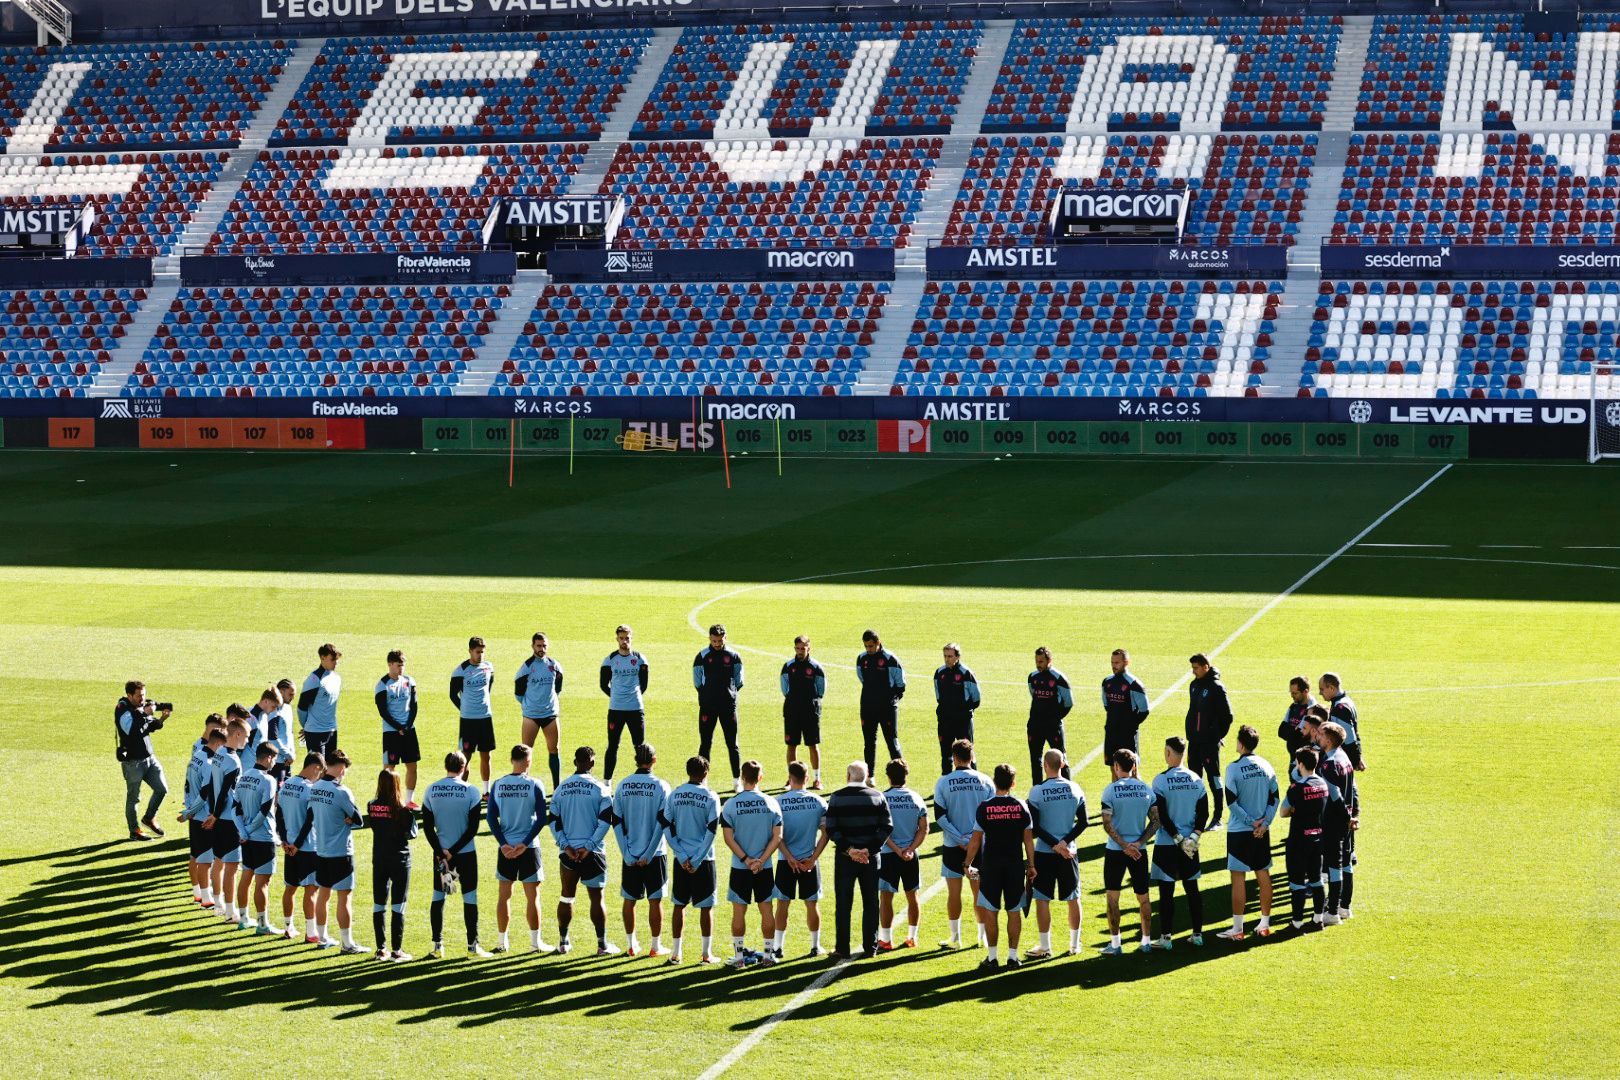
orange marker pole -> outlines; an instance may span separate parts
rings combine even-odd
[[[720,421],[720,431],[722,439],[722,454],[725,467],[725,476],[726,486],[728,490],[732,487],[729,466],[729,455],[724,420]]]
[[[509,488],[514,487],[515,473],[515,445],[516,441],[515,430],[515,418],[509,422],[509,461],[508,484]]]

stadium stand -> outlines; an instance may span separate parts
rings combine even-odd
[[[435,286],[183,288],[131,376],[126,392],[136,396],[174,396],[183,392],[205,396],[448,395],[484,340],[509,286]]]
[[[1620,61],[1620,23],[1611,16],[1586,16],[1582,35],[1525,29],[1523,16],[1506,14],[1434,14],[1420,17],[1380,16],[1374,23],[1365,74],[1360,87],[1356,126],[1364,130],[1393,129],[1570,128],[1608,131],[1617,119],[1615,80]]]
[[[1190,131],[1319,129],[1337,52],[1337,16],[1249,16],[1161,18],[1145,17],[1020,20],[1015,26],[997,90],[986,110],[984,132],[1164,130]]]
[[[342,38],[329,40],[276,128],[273,146],[483,142],[536,142],[558,139],[596,138],[620,98],[651,35],[646,29],[605,29],[579,33],[553,32]]]
[[[840,394],[862,392],[1184,396],[1264,393],[1485,398],[1582,394],[1592,364],[1616,362],[1618,289],[1607,282],[1323,280],[1314,303],[1282,305],[1282,282],[1263,280],[921,280],[922,245],[1027,245],[1045,242],[1051,196],[1067,181],[1188,187],[1187,245],[1615,244],[1620,200],[1620,16],[1584,14],[1577,34],[1498,14],[1355,17],[1360,80],[1337,69],[1346,19],[1327,15],[760,23],[643,29],[354,36],[306,44],[280,87],[296,42],[266,41],[0,49],[0,205],[94,204],[99,214],[80,255],[172,257],[215,183],[229,177],[188,240],[219,256],[476,248],[489,210],[500,197],[598,191],[627,200],[616,246],[647,249],[833,245],[911,249],[894,284],[835,281],[568,285],[529,283],[486,356],[478,353],[510,288],[438,285],[181,288],[127,385],[138,394],[451,394],[471,362],[496,394]],[[3,395],[83,394],[116,350],[147,290],[34,290],[7,293]],[[291,104],[244,135],[270,94]]]
[[[172,253],[193,214],[224,166],[224,154],[218,150],[169,154],[127,153],[33,156],[0,156],[0,201],[7,207],[68,203],[81,207],[86,201],[96,204],[97,220],[86,239],[84,254],[89,257],[132,256],[163,256]]]
[[[1541,135],[1511,132],[1362,134],[1352,138],[1331,238],[1334,243],[1422,244],[1443,242],[1536,244],[1615,243],[1617,211],[1620,207],[1620,138],[1608,133],[1569,132]]]
[[[1299,389],[1300,396],[1417,397],[1510,399],[1548,397],[1584,398],[1589,394],[1593,363],[1612,365],[1620,361],[1620,281],[1589,282],[1511,281],[1411,281],[1325,282],[1321,283]],[[1620,390],[1620,381],[1610,377],[1614,390]]]
[[[1183,240],[1198,243],[1291,243],[1297,233],[1316,144],[1316,134],[1249,134],[1225,135],[1174,134],[980,137],[975,141],[964,179],[943,238],[946,244],[1000,244],[1034,240],[1044,236],[1052,196],[1071,180],[1151,186],[1186,186],[1193,195]]]
[[[260,154],[208,245],[211,253],[336,252],[481,246],[480,228],[495,200],[511,196],[565,193],[586,152],[584,143],[553,143],[534,146],[462,146],[337,149],[271,149]]]
[[[0,395],[14,397],[81,397],[126,331],[137,305],[146,299],[146,289],[24,289],[0,293],[5,312],[0,317],[0,351],[5,359],[0,365]]]
[[[601,193],[625,196],[627,207],[619,242],[620,247],[769,247],[811,242],[900,248],[906,246],[943,143],[937,136],[886,140],[792,139],[673,143],[627,143],[620,147],[602,184]]]
[[[226,41],[137,45],[77,45],[56,49],[11,49],[0,51],[0,130],[8,154],[58,151],[226,148],[237,145],[246,124],[268,93],[290,51],[285,41]]]
[[[1279,282],[1127,280],[1121,281],[929,281],[918,309],[893,390],[897,394],[1088,396],[1191,396],[1256,394],[1268,357],[1281,294]]]
[[[769,136],[835,134],[853,136],[944,132],[953,124],[982,27],[976,20],[939,22],[805,23],[686,28],[633,130],[637,138],[672,139],[719,136],[765,138]]]
[[[756,282],[747,284],[708,283],[548,285],[495,383],[495,393],[642,394],[851,394],[866,358],[888,293],[887,283],[819,282]]]

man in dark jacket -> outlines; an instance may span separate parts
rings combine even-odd
[[[879,924],[878,873],[882,847],[892,829],[890,810],[882,794],[868,782],[868,773],[864,762],[856,761],[847,768],[847,784],[829,795],[824,823],[830,840],[836,847],[834,882],[836,904],[834,960],[850,960],[851,907],[855,888],[860,887],[862,906],[862,950],[854,956],[862,957],[874,955]]]
[[[1213,816],[1207,828],[1212,830],[1221,823],[1224,806],[1220,752],[1221,745],[1233,722],[1233,718],[1226,690],[1219,673],[1204,654],[1198,653],[1188,658],[1193,678],[1189,688],[1190,698],[1185,723],[1185,733],[1188,745],[1187,767],[1206,780],[1211,796]]]

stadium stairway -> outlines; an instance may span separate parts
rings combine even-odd
[[[266,148],[269,139],[325,44],[324,37],[296,40],[292,53],[261,107],[244,130],[240,146],[230,151],[220,175],[193,215],[172,255],[155,261],[154,270],[160,274],[178,274],[180,257],[189,248],[199,250],[206,245],[216,230],[260,152]]]
[[[541,293],[550,280],[547,272],[536,270],[521,270],[511,286],[511,295],[500,304],[495,321],[482,345],[457,382],[455,389],[456,395],[471,396],[486,395],[505,362],[511,355],[525,325],[533,315]]]
[[[120,396],[137,364],[170,310],[179,290],[178,276],[167,275],[155,281],[148,295],[127,328],[127,332],[111,355],[109,361],[101,366],[92,385],[86,388],[85,395],[91,398]]]
[[[1323,112],[1322,131],[1327,132],[1348,132],[1354,130],[1354,124],[1373,23],[1373,16],[1363,15],[1355,16],[1345,15],[1343,19],[1329,99]]]
[[[887,395],[893,385],[926,283],[926,277],[920,269],[899,269],[888,293],[866,363],[856,380],[855,393],[862,395]]]
[[[964,85],[960,103],[952,129],[952,134],[973,136],[980,133],[983,117],[998,79],[1014,26],[1012,21],[1004,20],[987,23],[982,33],[967,81]]]
[[[648,97],[652,92],[681,35],[681,27],[661,27],[656,29],[650,42],[640,58],[635,72],[611,115],[604,124],[599,140],[591,146],[571,183],[570,190],[578,194],[590,194],[598,191],[621,143],[629,141],[631,131]]]
[[[926,250],[930,244],[939,242],[943,237],[951,211],[960,189],[972,149],[973,137],[953,134],[944,138],[940,155],[928,181],[928,186],[918,210],[916,222],[909,236],[907,246],[896,250],[896,269],[913,268],[920,271],[926,266]]]
[[[1319,278],[1318,269],[1291,265],[1284,287],[1267,365],[1259,391],[1263,397],[1290,397],[1296,394],[1310,332]]]
[[[1372,16],[1344,16],[1331,91],[1324,113],[1309,187],[1295,244],[1288,250],[1288,273],[1266,372],[1260,391],[1266,397],[1295,395],[1311,328],[1320,271],[1320,245],[1332,228],[1359,97],[1372,26]]]

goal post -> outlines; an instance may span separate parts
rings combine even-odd
[[[1593,363],[1589,381],[1589,464],[1602,460],[1620,458],[1620,365],[1612,363]]]

